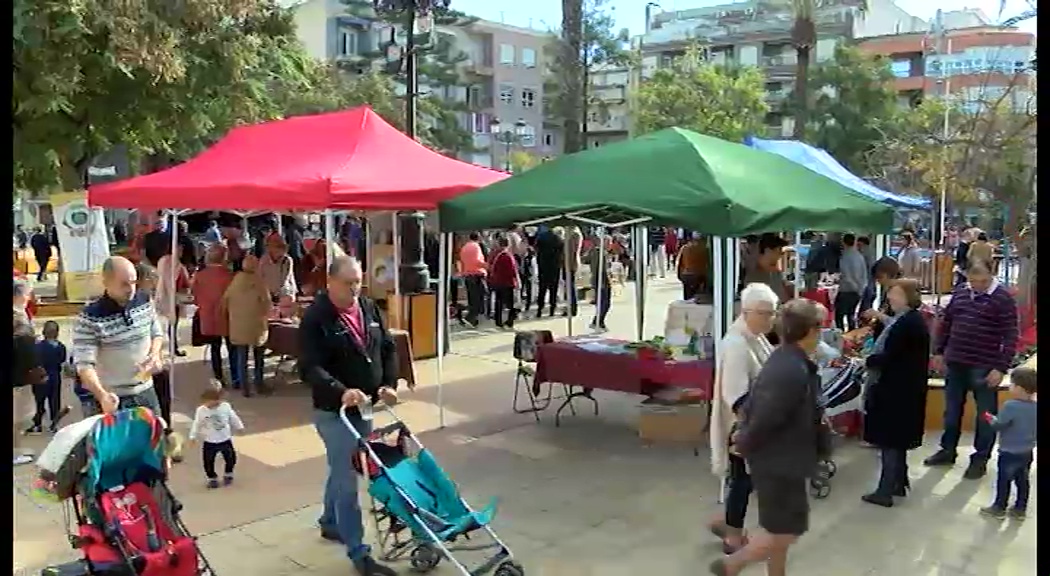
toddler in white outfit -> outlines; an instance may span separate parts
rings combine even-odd
[[[202,457],[204,470],[207,477],[208,488],[218,488],[220,484],[215,468],[217,455],[222,455],[225,467],[223,478],[223,485],[228,485],[232,483],[237,456],[232,440],[234,430],[244,430],[244,424],[229,402],[225,401],[221,383],[213,380],[210,388],[201,395],[202,404],[197,408],[189,433],[189,441],[196,441],[199,436],[202,442]]]

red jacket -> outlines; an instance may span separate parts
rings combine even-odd
[[[514,287],[518,286],[519,276],[517,262],[507,249],[503,249],[493,258],[488,277],[488,283],[490,287],[503,288]]]

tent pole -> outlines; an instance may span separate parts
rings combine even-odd
[[[712,244],[714,265],[712,272],[712,282],[714,289],[712,320],[712,336],[714,344],[717,370],[722,346],[722,331],[724,308],[724,300],[723,296],[725,286],[726,268],[723,256],[724,238],[713,235],[710,239]]]
[[[569,243],[567,241],[569,235],[567,232],[563,241],[563,266],[565,281],[565,300],[568,306],[568,314],[566,314],[567,332],[568,337],[573,337],[573,325],[574,319],[571,308],[571,299],[572,295],[570,291],[576,289],[574,279],[570,277],[569,271],[570,267]],[[539,307],[536,314],[541,314],[543,310]]]
[[[445,415],[443,389],[443,360],[446,350],[445,344],[448,313],[448,296],[447,292],[448,282],[448,235],[440,232],[439,241],[438,300],[437,327],[437,342],[438,348],[436,362],[437,397],[439,417],[439,428],[445,428]]]
[[[169,311],[171,315],[168,320],[169,358],[170,365],[169,370],[169,394],[173,400],[175,396],[175,361],[177,354],[176,332],[177,328],[177,292],[176,287],[179,267],[178,250],[178,228],[177,211],[173,210],[169,212],[171,217],[170,232],[171,243],[170,252],[170,274],[171,278],[170,307]],[[174,423],[167,423],[170,428]]]
[[[400,279],[400,267],[401,259],[400,250],[401,246],[398,213],[392,210],[391,215],[392,226],[393,264],[393,293],[387,297],[387,301],[388,319],[391,312],[395,313],[397,321],[397,328],[402,328],[401,292]]]
[[[795,252],[794,265],[794,276],[795,298],[800,297],[803,291],[804,283],[802,275],[802,267],[801,256],[799,251],[802,241],[801,231],[796,231],[794,237]],[[809,249],[813,249],[812,245]]]
[[[644,325],[646,309],[646,296],[649,263],[648,258],[649,254],[648,243],[648,227],[637,223],[634,227],[635,236],[634,247],[636,267],[635,297],[636,313],[636,334],[638,342],[644,340]]]
[[[598,257],[599,258],[598,273],[598,277],[596,283],[595,306],[595,322],[596,328],[600,329],[598,322],[603,303],[602,298],[603,283],[605,274],[606,266],[608,266],[605,255],[606,251],[606,230],[605,226],[599,226],[598,231],[600,246]]]
[[[335,225],[333,220],[334,216],[334,211],[330,209],[326,209],[324,213],[324,235],[326,246],[326,256],[327,266],[330,271],[334,257],[335,251],[334,239],[335,235]]]

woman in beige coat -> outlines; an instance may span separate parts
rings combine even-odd
[[[250,396],[252,388],[247,377],[248,353],[252,350],[255,389],[259,389],[262,383],[265,358],[265,345],[268,335],[268,318],[272,303],[270,294],[263,279],[258,273],[259,260],[250,254],[244,257],[241,271],[236,274],[224,294],[221,305],[228,321],[229,337],[231,348],[231,377],[234,389],[242,388],[245,396]]]
[[[724,514],[721,513],[709,522],[709,529],[723,541],[724,550],[729,554],[740,548],[745,542],[743,527],[752,485],[743,459],[731,451],[730,436],[737,419],[737,414],[762,366],[774,348],[764,335],[773,331],[774,317],[780,299],[767,284],[753,283],[746,286],[741,293],[741,314],[731,326],[723,339],[720,354],[716,363],[716,377],[713,391],[711,424],[709,430],[713,473],[720,478],[724,478],[726,485]]]

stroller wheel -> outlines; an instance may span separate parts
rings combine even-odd
[[[524,576],[525,574],[524,568],[519,563],[509,560],[500,564],[494,573],[494,576]]]
[[[413,570],[420,573],[429,572],[436,568],[442,559],[441,553],[433,546],[429,544],[421,544],[412,550],[410,557],[410,563]]]
[[[837,467],[836,463],[832,460],[826,460],[823,464],[827,478],[830,479],[836,475],[837,471]]]
[[[812,479],[810,482],[810,494],[817,499],[826,499],[830,494],[831,490],[831,486],[826,479]]]

